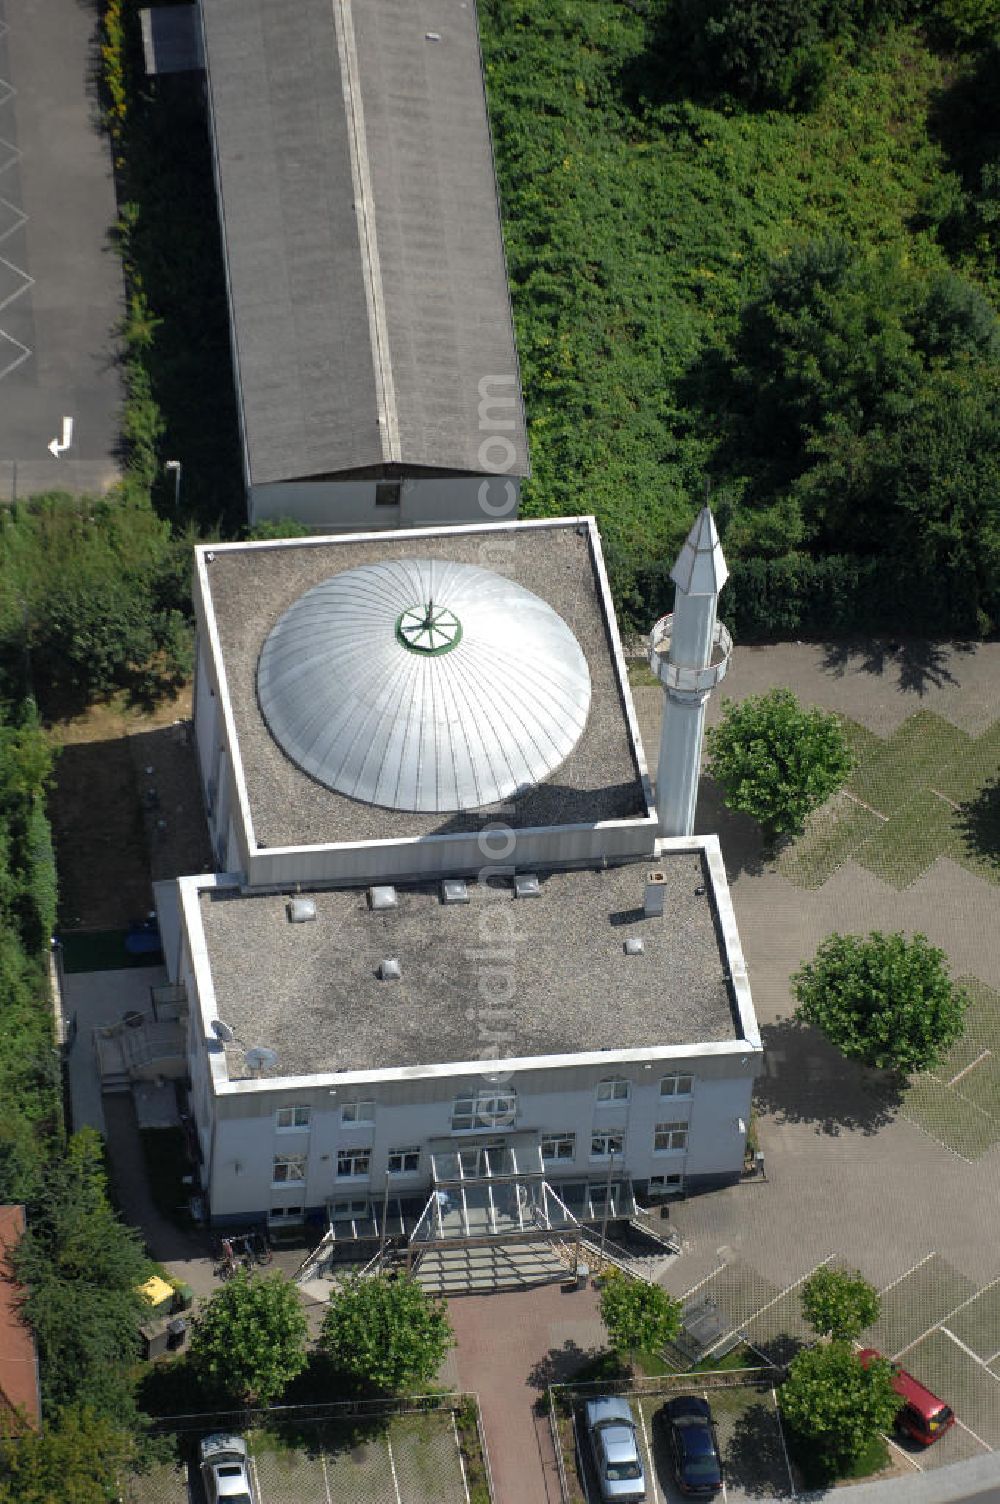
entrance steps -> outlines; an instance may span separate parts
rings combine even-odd
[[[423,1253],[416,1268],[416,1280],[429,1295],[446,1296],[528,1288],[539,1284],[566,1280],[568,1268],[547,1241],[509,1245],[498,1244],[477,1247],[433,1248]]]

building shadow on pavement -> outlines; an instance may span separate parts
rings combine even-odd
[[[767,1073],[756,1082],[755,1099],[759,1111],[782,1123],[814,1124],[816,1131],[833,1137],[847,1131],[873,1134],[893,1121],[902,1103],[901,1082],[885,1073],[872,1071],[842,1056],[818,1031],[789,1017],[761,1028]]]
[[[734,883],[741,875],[760,875],[765,868],[766,860],[763,838],[758,823],[747,815],[730,810],[725,804],[721,787],[707,774],[703,773],[700,781],[695,823],[695,832],[718,834],[729,880]]]

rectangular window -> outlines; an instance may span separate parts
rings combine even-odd
[[[660,1096],[688,1096],[692,1094],[694,1077],[689,1074],[677,1074],[662,1078],[660,1085]]]
[[[541,1154],[544,1162],[572,1161],[575,1157],[576,1149],[575,1134],[570,1133],[543,1136],[541,1143]]]
[[[686,1149],[688,1140],[688,1124],[683,1121],[658,1123],[655,1128],[653,1148],[656,1153],[680,1150]]]
[[[366,1177],[370,1172],[370,1166],[371,1152],[369,1148],[362,1149],[343,1149],[338,1152],[337,1161],[337,1178]]]
[[[591,1158],[609,1158],[613,1155],[620,1156],[624,1153],[624,1134],[595,1132],[592,1136],[591,1145]]]
[[[369,1201],[364,1199],[334,1201],[331,1205],[330,1210],[331,1221],[339,1221],[359,1219],[367,1217],[369,1213]]]
[[[306,1177],[306,1155],[291,1155],[289,1156],[274,1156],[273,1163],[272,1183],[276,1184],[304,1182]]]
[[[628,1101],[630,1093],[630,1084],[626,1079],[616,1078],[602,1081],[597,1085],[597,1099],[599,1103],[621,1102]]]
[[[375,501],[377,506],[399,506],[401,497],[401,481],[376,483]]]
[[[277,1128],[282,1130],[293,1129],[308,1129],[310,1120],[310,1108],[306,1106],[293,1106],[279,1108],[276,1115],[277,1121]]]
[[[419,1146],[410,1148],[403,1148],[389,1149],[387,1168],[390,1174],[413,1174],[419,1172],[420,1152]]]
[[[290,1221],[294,1222],[301,1221],[303,1217],[303,1206],[288,1206],[286,1207],[271,1207],[268,1214],[268,1222]]]
[[[375,1122],[375,1101],[359,1101],[343,1104],[341,1111],[341,1124],[346,1125],[369,1125]]]
[[[510,1127],[515,1123],[517,1106],[516,1092],[484,1093],[475,1097],[463,1096],[455,1099],[452,1110],[451,1127],[453,1132],[464,1132],[479,1128]]]

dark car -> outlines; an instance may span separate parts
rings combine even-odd
[[[714,1423],[709,1403],[700,1396],[681,1395],[667,1402],[654,1414],[654,1427],[669,1448],[673,1470],[680,1491],[687,1496],[698,1498],[712,1498],[722,1486],[722,1466]]]

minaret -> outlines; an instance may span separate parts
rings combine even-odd
[[[659,835],[684,837],[693,833],[699,781],[705,710],[709,695],[728,670],[732,646],[731,635],[717,619],[718,596],[729,574],[711,512],[707,504],[699,513],[670,575],[676,586],[674,612],[657,621],[650,636],[650,666],[666,689],[656,788]]]

